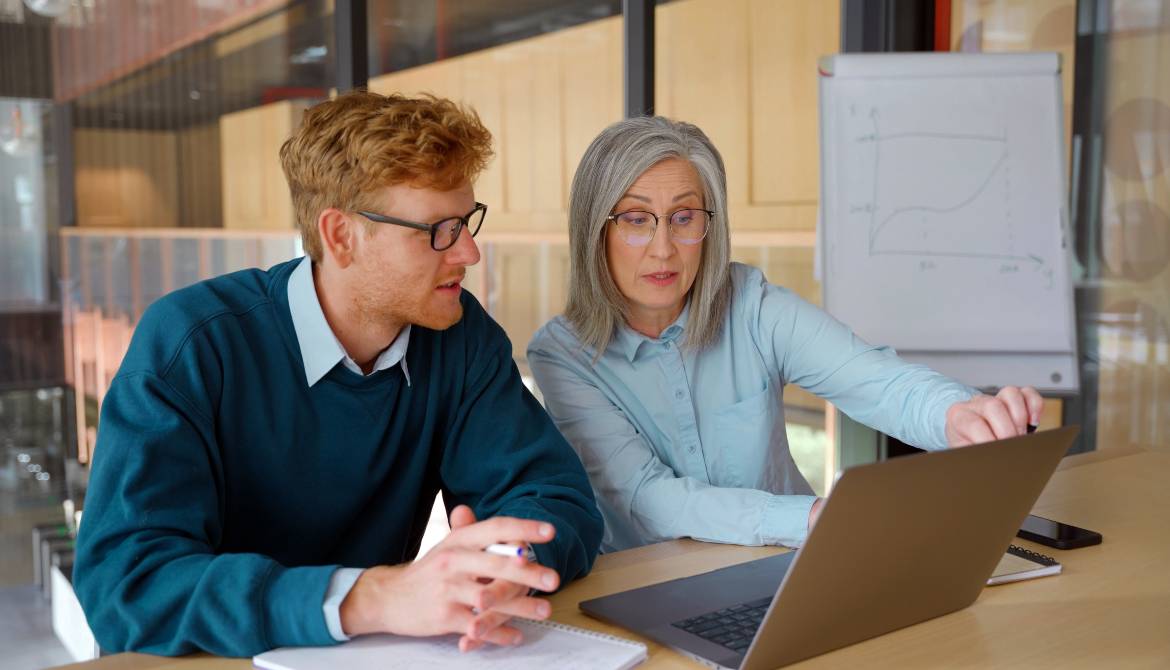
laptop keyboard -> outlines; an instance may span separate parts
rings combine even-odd
[[[772,600],[772,596],[730,607],[672,623],[676,627],[707,640],[741,653],[745,652],[750,645]]]

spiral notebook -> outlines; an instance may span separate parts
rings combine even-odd
[[[411,668],[459,669],[498,668],[512,670],[519,668],[555,668],[559,670],[624,670],[635,667],[647,659],[647,648],[643,644],[621,638],[558,623],[516,619],[510,623],[524,634],[524,642],[514,647],[485,646],[472,652],[460,653],[457,635],[428,638],[417,638],[388,635],[365,636],[333,647],[287,647],[266,652],[253,658],[254,667],[266,670],[392,670]]]
[[[987,585],[994,585],[1058,574],[1062,572],[1062,565],[1052,557],[1011,544],[988,581]]]

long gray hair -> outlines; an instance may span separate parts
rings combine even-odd
[[[716,211],[704,241],[700,266],[689,294],[690,305],[684,344],[699,350],[717,341],[726,318],[731,292],[729,265],[730,248],[726,190],[726,175],[722,158],[707,136],[697,126],[660,117],[638,117],[617,122],[603,130],[587,149],[574,175],[569,202],[571,276],[565,315],[584,344],[593,348],[600,357],[620,324],[628,318],[628,304],[611,277],[604,246],[606,219],[636,179],[652,166],[666,159],[677,158],[691,162],[702,181],[704,207]]]

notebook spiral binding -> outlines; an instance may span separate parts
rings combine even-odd
[[[644,648],[645,644],[613,635],[599,632],[566,624],[545,620],[522,619],[527,624],[554,629],[583,636],[621,644],[634,648]]]
[[[1046,566],[1057,565],[1058,561],[1052,557],[1017,545],[1011,544],[1008,549],[1008,552],[1021,558],[1025,558]]]

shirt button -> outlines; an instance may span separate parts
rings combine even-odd
[[[693,454],[697,448],[693,445],[692,444],[689,448],[689,452]]]
[[[684,391],[680,389],[677,389],[675,393],[675,397],[680,400],[684,398]]]

